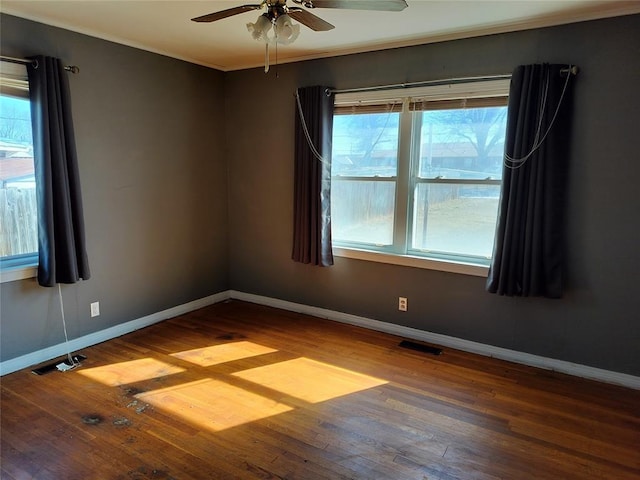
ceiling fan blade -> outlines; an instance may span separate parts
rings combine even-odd
[[[350,9],[367,10],[390,11],[400,11],[404,9],[408,6],[405,0],[312,0],[311,3],[314,8],[331,8]]]
[[[195,22],[211,22],[219,20],[242,13],[262,8],[262,4],[253,4],[249,5],[246,5],[235,7],[201,16],[190,19]]]
[[[315,31],[326,31],[331,30],[335,28],[331,23],[327,22],[319,17],[306,10],[300,8],[294,7],[288,8],[288,15],[295,20],[303,24],[309,28]]]

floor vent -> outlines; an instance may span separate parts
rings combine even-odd
[[[32,370],[32,373],[36,375],[42,375],[50,372],[56,370],[64,371],[72,368],[76,365],[80,364],[81,360],[86,360],[87,357],[81,354],[77,354],[72,356],[73,363],[71,363],[67,357],[63,359],[54,362],[40,367]],[[62,368],[58,366],[63,364],[70,368]]]
[[[404,340],[399,343],[400,347],[409,349],[425,353],[436,355],[440,355],[443,353],[442,349],[423,344],[410,341]]]

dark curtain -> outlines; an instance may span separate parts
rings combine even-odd
[[[67,74],[60,59],[38,56],[31,59],[36,61],[27,66],[31,107],[38,219],[39,264],[38,281],[41,286],[53,286],[57,283],[74,283],[82,279],[88,279],[90,275],[86,251],[83,214],[80,185]]]
[[[327,87],[316,86],[298,89],[296,104],[294,185],[294,232],[292,257],[294,261],[312,265],[325,266],[333,265],[331,238],[331,213],[330,206],[331,166],[330,162],[333,124],[334,94],[327,94]],[[305,124],[309,139],[305,132]]]
[[[508,296],[542,296],[552,298],[561,298],[563,289],[564,209],[564,194],[568,166],[569,118],[572,81],[567,65],[536,64],[517,67],[512,75],[509,98],[502,188],[493,258],[487,282],[487,291]]]

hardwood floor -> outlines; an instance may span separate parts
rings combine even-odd
[[[393,479],[640,479],[640,392],[447,349],[439,357],[398,347],[399,337],[233,300],[217,304],[81,351],[88,357],[78,369],[37,376],[26,370],[7,375],[1,379],[1,471],[3,479]]]

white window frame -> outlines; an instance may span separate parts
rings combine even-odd
[[[336,107],[358,106],[383,103],[403,105],[400,120],[397,177],[384,177],[379,180],[396,181],[396,199],[393,247],[380,249],[348,242],[334,242],[333,256],[369,261],[449,272],[483,277],[487,277],[489,269],[489,259],[483,264],[462,258],[451,256],[425,256],[413,254],[408,247],[410,231],[409,225],[411,210],[410,198],[414,183],[412,169],[417,168],[412,162],[413,137],[419,134],[419,122],[414,122],[409,107],[411,101],[432,101],[477,98],[508,97],[510,78],[453,83],[389,90],[376,90],[357,92],[336,93],[335,100]],[[370,180],[373,178],[364,177],[360,180]]]
[[[0,258],[0,283],[32,278],[37,276],[38,252],[33,253]],[[5,95],[25,98],[29,99],[29,88],[26,69],[24,64],[11,63],[2,61],[0,65],[0,86],[1,94]]]

